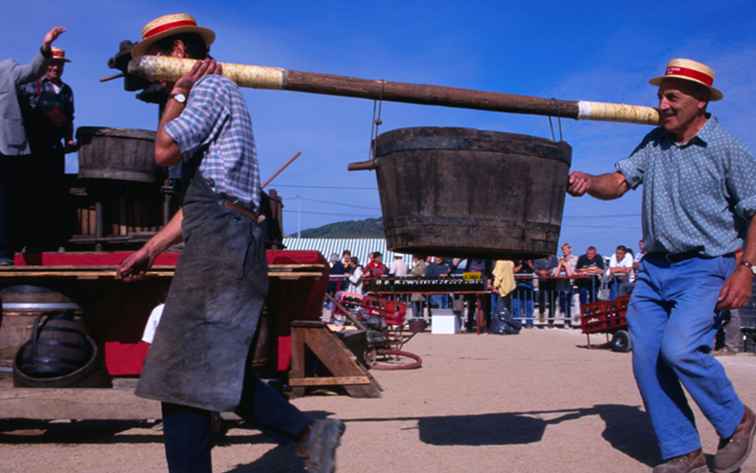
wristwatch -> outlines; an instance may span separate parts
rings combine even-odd
[[[169,96],[177,102],[183,104],[185,103],[187,99],[185,94],[181,93],[177,93]]]
[[[748,268],[752,273],[752,274],[756,275],[756,266],[755,266],[749,261],[745,259],[742,259],[740,263],[742,265]]]

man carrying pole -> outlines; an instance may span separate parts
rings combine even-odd
[[[161,166],[171,166],[183,159],[193,170],[182,208],[160,232],[122,263],[118,274],[126,280],[136,279],[146,271],[159,253],[183,239],[185,246],[167,297],[165,309],[136,391],[139,396],[162,401],[166,455],[170,473],[210,473],[212,469],[210,451],[211,412],[234,411],[284,442],[295,442],[309,472],[330,473],[335,469],[335,450],[344,431],[344,423],[332,419],[313,421],[250,372],[247,358],[268,288],[266,259],[260,215],[260,179],[250,115],[237,85],[220,75],[221,67],[206,55],[215,35],[211,30],[199,27],[189,14],[161,16],[144,27],[142,41],[134,46],[132,56],[159,55],[200,60],[174,83],[166,83],[170,97],[163,112],[155,142],[155,160]]]
[[[714,460],[714,472],[733,473],[743,464],[751,451],[756,425],[754,413],[741,402],[722,367],[711,354],[721,311],[740,307],[749,301],[756,253],[756,161],[707,111],[708,102],[722,99],[722,93],[713,86],[714,72],[704,64],[684,59],[673,59],[668,64],[664,75],[651,80],[658,88],[661,125],[648,134],[628,158],[617,163],[615,172],[596,176],[578,172],[570,174],[568,191],[575,196],[587,194],[600,199],[615,199],[643,184],[643,230],[647,253],[641,262],[627,317],[632,337],[634,375],[657,438],[663,462],[652,470],[656,473],[702,473],[708,470],[693,415],[685,396],[684,387],[716,429],[721,439]],[[742,258],[736,258],[735,252],[744,247]]]

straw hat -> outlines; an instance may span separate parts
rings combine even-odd
[[[145,54],[148,49],[156,42],[164,38],[175,35],[185,33],[195,33],[202,37],[208,47],[212,44],[215,38],[215,33],[210,29],[199,27],[196,21],[191,15],[184,13],[179,13],[161,16],[147,23],[143,28],[141,41],[134,45],[132,49],[132,57],[137,58]]]
[[[65,50],[58,48],[52,47],[51,50],[51,60],[64,62],[66,63],[71,62],[70,60],[66,58],[65,51]]]
[[[672,78],[685,80],[693,82],[706,88],[710,91],[710,100],[715,101],[723,99],[723,93],[712,86],[714,81],[715,75],[713,70],[705,64],[688,59],[680,58],[670,59],[667,65],[664,75],[650,80],[650,84],[660,86],[663,80]]]

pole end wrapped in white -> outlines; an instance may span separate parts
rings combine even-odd
[[[129,62],[128,72],[151,81],[175,81],[184,74],[190,71],[196,61],[192,59],[185,59],[162,56],[145,55]],[[283,89],[285,80],[285,70],[281,68],[227,63],[221,63],[223,70],[223,75],[229,78],[240,86],[245,87],[267,89]]]
[[[623,104],[585,101],[578,101],[578,119],[589,120],[608,121],[623,122],[641,124],[658,125],[660,121],[660,116],[658,111],[652,107]]]

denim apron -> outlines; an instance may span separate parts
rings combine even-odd
[[[169,290],[164,311],[135,393],[146,398],[220,412],[235,410],[240,402],[248,353],[255,333],[268,287],[267,268],[262,227],[240,213],[224,207],[220,196],[214,192],[198,170],[190,182],[184,199],[182,232],[185,246]]]

